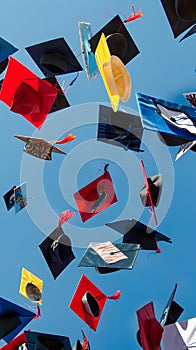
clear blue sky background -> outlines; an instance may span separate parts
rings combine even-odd
[[[91,332],[90,340],[92,349],[139,349],[135,336],[137,328],[136,310],[150,301],[154,302],[156,315],[158,320],[176,281],[179,284],[175,300],[185,308],[181,321],[195,316],[195,199],[196,195],[195,178],[195,153],[189,152],[175,164],[176,147],[169,149],[160,143],[156,135],[145,131],[143,147],[145,151],[142,155],[148,175],[153,175],[158,172],[163,173],[163,191],[157,214],[159,224],[158,230],[172,239],[173,244],[160,243],[161,254],[141,252],[132,271],[122,271],[107,275],[98,275],[94,269],[77,267],[86,247],[91,241],[116,240],[121,237],[103,225],[107,222],[133,217],[147,224],[149,214],[140,203],[139,192],[143,184],[138,154],[113,147],[96,141],[96,135],[99,103],[108,103],[108,99],[101,77],[89,82],[84,70],[66,96],[72,107],[66,110],[50,115],[40,132],[19,115],[10,112],[7,106],[0,103],[1,125],[0,150],[1,154],[1,183],[0,190],[1,198],[12,186],[27,181],[27,194],[35,199],[29,199],[27,208],[15,215],[13,210],[7,213],[3,198],[0,202],[0,218],[1,224],[0,267],[1,296],[23,306],[32,304],[18,293],[22,266],[44,280],[42,318],[30,324],[31,330],[70,336],[72,347],[81,334],[80,329],[84,328],[89,333],[88,327],[69,309],[69,304],[82,273],[92,280],[107,295],[113,294],[117,289],[121,289],[121,299],[117,302],[108,300],[96,332]],[[126,25],[140,51],[139,55],[127,65],[132,81],[132,94],[128,103],[122,108],[138,110],[134,92],[140,92],[172,101],[186,104],[182,92],[195,91],[195,37],[193,36],[180,43],[174,39],[160,1],[147,0],[135,0],[136,9],[142,9],[143,17]],[[8,0],[1,4],[1,12],[0,16],[1,30],[0,36],[15,45],[20,50],[13,56],[42,78],[41,72],[24,49],[28,46],[59,37],[64,37],[75,52],[83,67],[78,30],[78,21],[90,22],[93,34],[97,31],[119,12],[129,16],[131,12],[131,1],[73,1],[59,0],[54,1]],[[60,276],[54,281],[38,246],[41,242],[56,227],[59,213],[68,208],[76,210],[72,194],[77,190],[100,175],[105,161],[110,162],[110,171],[118,198],[118,202],[83,225],[78,214],[63,226],[64,232],[70,236],[76,258]],[[66,157],[54,153],[52,162],[45,162],[23,154],[23,143],[13,137],[13,134],[32,135],[36,130],[36,135],[44,136],[49,140],[57,138],[70,131],[77,136],[76,140],[63,148],[69,153]],[[60,82],[69,82],[76,74],[62,76]]]

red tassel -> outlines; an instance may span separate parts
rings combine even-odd
[[[69,210],[64,210],[66,211],[63,211],[60,215],[58,223],[58,227],[59,227],[65,222],[69,220],[72,216],[76,215],[76,213],[74,212],[69,212]]]
[[[120,290],[117,290],[117,292],[111,296],[107,296],[108,299],[114,299],[115,300],[120,298]]]
[[[132,21],[141,17],[143,16],[141,15],[143,15],[141,10],[140,9],[138,13],[135,13],[134,6],[133,4],[132,6],[133,12],[125,21],[124,19],[124,23],[126,23]]]
[[[161,249],[157,246],[157,250],[156,251],[157,253],[161,253]]]
[[[82,350],[86,350],[86,349],[88,345],[88,339],[86,338],[84,338],[82,348]]]
[[[67,134],[65,138],[56,142],[56,144],[64,144],[69,142],[75,139],[76,137],[76,136],[72,134]]]

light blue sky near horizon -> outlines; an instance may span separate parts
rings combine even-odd
[[[115,147],[96,141],[98,106],[109,102],[101,77],[89,82],[84,70],[67,94],[71,108],[49,115],[40,132],[19,115],[10,112],[7,106],[1,102],[0,109],[2,130],[0,141],[1,159],[0,214],[1,226],[0,267],[1,296],[24,307],[33,305],[18,293],[19,289],[22,266],[44,280],[42,318],[30,323],[30,330],[69,336],[73,348],[77,338],[81,338],[81,327],[89,334],[88,326],[70,310],[69,304],[76,287],[83,273],[107,295],[113,294],[118,288],[122,291],[120,301],[107,301],[96,332],[91,331],[90,341],[91,349],[114,349],[123,348],[136,350],[140,348],[136,340],[137,325],[136,310],[150,301],[154,302],[156,317],[159,319],[175,283],[179,283],[175,300],[185,309],[179,320],[185,320],[195,316],[195,199],[196,195],[195,176],[195,154],[190,151],[178,162],[174,162],[178,147],[167,147],[161,144],[156,134],[145,130],[142,146],[145,152],[140,154]],[[135,93],[140,92],[183,104],[187,104],[181,93],[195,90],[195,35],[179,43],[179,39],[174,39],[160,0],[135,0],[135,7],[142,10],[144,17],[126,25],[141,53],[127,65],[132,81],[132,91],[130,100],[121,106],[126,110],[132,109],[138,112]],[[83,67],[78,30],[78,21],[86,21],[91,23],[92,32],[95,33],[119,12],[130,15],[132,3],[127,1],[122,2],[115,0],[111,2],[85,0],[81,2],[74,0],[70,2],[63,0],[51,1],[9,0],[1,4],[1,36],[20,49],[13,56],[43,79],[43,75],[24,48],[37,43],[63,36],[74,51]],[[161,254],[146,251],[140,252],[132,271],[121,271],[106,275],[99,275],[94,269],[77,267],[88,243],[103,237],[114,241],[119,240],[121,236],[104,226],[106,222],[133,217],[147,224],[150,215],[147,209],[143,208],[139,196],[139,191],[143,184],[143,179],[139,162],[140,157],[144,162],[148,176],[160,171],[163,175],[163,191],[157,212],[158,224],[157,230],[171,238],[174,244],[160,243]],[[54,280],[38,246],[46,236],[50,234],[57,224],[60,212],[75,205],[72,195],[74,189],[82,187],[99,176],[105,161],[110,162],[110,171],[118,198],[118,202],[85,224],[82,223],[78,214],[63,225],[63,231],[71,237],[76,258],[54,282]],[[76,134],[76,140],[61,148],[69,153],[65,157],[54,153],[51,162],[43,162],[22,152],[24,144],[12,134],[48,136],[49,139],[70,131]],[[35,198],[28,200],[28,207],[15,216],[14,210],[7,212],[2,196],[14,185],[18,185],[23,180],[27,181],[27,196]],[[40,185],[51,209],[41,206],[41,192],[36,192]],[[61,81],[70,82],[76,74],[62,76]],[[1,339],[0,347],[5,343]]]

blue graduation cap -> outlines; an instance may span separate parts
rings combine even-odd
[[[29,322],[37,315],[34,312],[27,310],[21,307],[20,306],[0,297],[0,339],[4,339],[8,344]]]
[[[161,135],[161,140],[169,146],[175,146],[190,141],[196,140],[196,109],[192,107],[186,106],[172,102],[167,101],[163,99],[157,98],[139,93],[137,93],[136,96],[143,127],[148,130],[157,132]]]
[[[91,49],[89,41],[91,39],[92,35],[90,24],[90,23],[83,22],[79,22],[78,24],[79,30],[80,40],[81,44],[82,54],[84,64],[86,73],[89,80],[96,78],[98,76],[99,72],[96,62],[94,53],[91,50]]]
[[[4,39],[0,37],[0,74],[4,71],[7,66],[8,62],[8,57],[17,51],[19,50],[16,48],[10,43]]]

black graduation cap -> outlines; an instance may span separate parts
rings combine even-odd
[[[107,42],[111,55],[113,55],[117,56],[121,59],[124,64],[126,64],[139,54],[139,50],[138,49],[126,28],[121,19],[119,15],[117,15],[109,22],[97,33],[89,40],[92,52],[95,53],[98,43],[103,32],[105,34]]]
[[[72,51],[66,42],[64,38],[59,38],[48,41],[40,43],[26,48],[27,51],[46,77],[52,77],[56,75],[66,74],[76,72],[84,70],[83,69]]]
[[[11,55],[17,51],[19,50],[16,48],[10,43],[1,37],[0,38],[0,75],[6,68],[8,63],[8,59],[10,55]]]
[[[165,308],[162,314],[160,321],[161,326],[165,326],[171,324],[176,323],[178,319],[184,310],[184,308],[183,308],[173,300],[176,292],[177,286],[177,284],[175,284],[175,286],[173,290]]]
[[[196,23],[196,1],[194,0],[161,0],[161,2],[164,8],[167,17],[174,35],[174,38],[178,37],[181,34],[186,30]]]
[[[49,267],[54,278],[55,280],[59,275],[71,262],[75,257],[73,253],[71,245],[71,241],[67,235],[65,235],[61,227],[57,227],[39,246]]]
[[[73,349],[74,350],[90,350],[90,346],[88,340],[84,331],[82,330],[81,330],[83,338],[83,342],[81,343],[79,339],[77,340],[75,345]]]
[[[141,141],[143,133],[143,128],[141,123],[141,119],[139,116],[128,113],[121,111],[114,112],[113,109],[107,106],[99,105],[99,119],[97,137],[98,141],[106,142],[107,143],[121,147],[124,147],[125,150],[129,149],[137,152],[141,151],[140,149]]]
[[[116,222],[111,223],[107,223],[106,225],[120,233],[124,235],[123,239],[123,243],[129,243],[140,244],[141,248],[145,250],[158,250],[157,241],[164,241],[170,243],[172,243],[171,239],[155,230],[134,219],[129,219],[125,220],[121,220]]]
[[[27,331],[25,331],[26,340],[27,344],[28,350],[72,350],[69,338],[65,336],[61,336],[57,335],[42,333]]]
[[[54,77],[52,77],[48,78],[42,79],[48,82],[55,87],[56,91],[57,91],[57,95],[55,100],[49,113],[52,113],[65,108],[69,107],[70,105],[65,95],[56,78]]]
[[[140,244],[122,243],[112,243],[108,241],[101,243],[91,243],[85,252],[78,266],[87,267],[95,267],[96,271],[100,273],[108,273],[116,271],[123,269],[132,269],[133,267],[140,249]],[[118,258],[113,261],[113,257]]]

